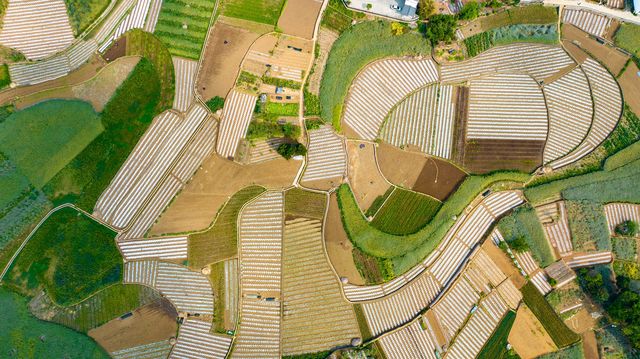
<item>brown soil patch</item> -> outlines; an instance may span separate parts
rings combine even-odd
[[[318,56],[315,61],[315,66],[313,72],[309,78],[309,91],[317,95],[319,94],[321,80],[329,53],[334,43],[340,35],[321,26],[318,33],[317,43],[320,50]]]
[[[222,158],[217,155],[213,155],[205,160],[201,168],[170,205],[157,222],[151,229],[151,235],[197,231],[207,228],[213,220],[219,209],[235,192],[249,185],[260,185],[270,189],[280,189],[291,186],[302,162],[281,158],[251,165],[241,165]]]
[[[300,182],[304,187],[321,190],[326,191],[330,190],[337,187],[344,182],[342,177],[334,177],[336,178],[316,180],[305,182]]]
[[[456,98],[455,109],[455,117],[453,143],[454,145],[451,158],[456,164],[462,164],[464,155],[466,125],[468,121],[469,103],[469,87],[457,87],[455,94]]]
[[[583,307],[574,315],[565,321],[565,322],[570,329],[579,334],[591,331],[597,323],[592,317],[587,309]]]
[[[483,139],[468,140],[465,146],[463,166],[473,173],[485,173],[497,170],[517,170],[525,172],[531,172],[541,165],[545,141],[529,140],[505,140]]]
[[[176,336],[177,330],[177,313],[168,300],[164,299],[163,300],[144,306],[133,311],[131,316],[123,319],[119,318],[114,319],[103,325],[88,332],[88,335],[98,342],[106,351],[110,352],[169,339]]]
[[[517,354],[523,359],[532,359],[544,354],[556,351],[558,349],[554,344],[552,339],[535,316],[526,305],[521,304],[519,308],[512,328],[509,334],[508,341],[513,347]]]
[[[15,59],[19,59],[22,54],[22,58],[24,55],[19,52],[19,51],[6,46],[0,45],[0,63],[5,64],[9,64],[21,61],[15,61]]]
[[[278,21],[278,27],[285,33],[290,35],[297,36],[308,39],[313,39],[315,25],[323,2],[315,0],[296,0],[294,1],[287,1]]]
[[[562,40],[562,44],[564,48],[578,64],[582,64],[589,56],[583,51],[575,44],[572,42],[568,40]]]
[[[126,44],[127,40],[126,36],[122,36],[110,46],[104,54],[103,56],[106,61],[111,62],[117,59],[126,55]]]
[[[107,63],[98,55],[94,55],[88,62],[66,76],[57,79],[34,85],[17,87],[12,89],[7,89],[0,92],[0,104],[7,104],[27,95],[51,89],[78,84],[88,80],[95,76]]]
[[[264,75],[275,77],[287,78],[291,76],[290,70],[299,70],[304,74],[308,69],[313,57],[313,41],[285,35],[281,34],[267,34],[256,40],[249,50],[242,64],[242,69],[260,76]],[[293,79],[297,81],[302,81],[302,75],[300,79]]]
[[[582,342],[585,359],[598,359],[600,358],[598,349],[596,336],[594,331],[590,330],[582,334]]]
[[[425,314],[423,318],[428,321],[435,337],[437,344],[442,347],[449,344],[445,336],[442,328],[438,319],[437,319],[433,310],[428,310]]]
[[[629,57],[614,48],[600,43],[594,39],[589,37],[586,33],[576,27],[569,24],[563,24],[562,34],[562,38],[571,41],[579,41],[578,45],[585,50],[592,56],[603,63],[614,75],[617,75],[624,66],[628,58]]]
[[[342,223],[340,212],[337,201],[336,195],[334,192],[330,198],[330,202],[326,219],[326,223],[324,229],[324,235],[325,245],[329,259],[338,276],[348,278],[349,282],[356,285],[364,285],[365,283],[354,263],[352,252],[353,247],[344,230]]]
[[[631,62],[618,81],[622,90],[624,99],[626,103],[630,106],[634,113],[640,114],[640,78],[639,69],[634,62]]]
[[[375,145],[367,142],[348,140],[347,143],[348,167],[348,176],[351,188],[360,207],[364,212],[369,208],[377,197],[385,194],[390,185],[380,173],[377,166],[376,161]]]
[[[510,279],[517,288],[520,288],[526,284],[526,280],[515,266],[510,258],[490,240],[488,240],[483,243],[482,248],[485,252],[502,272]]]
[[[229,91],[233,87],[243,59],[247,51],[260,34],[238,27],[231,25],[219,20],[210,30],[211,32],[206,43],[201,68],[198,74],[197,83],[197,90],[200,96],[206,101],[216,96],[225,97]]]
[[[460,182],[466,177],[466,173],[454,165],[443,160],[428,156],[418,152],[410,152],[385,143],[379,145],[376,152],[380,170],[386,178],[394,184],[414,190],[434,197],[442,201],[446,199],[457,187]]]
[[[140,57],[134,56],[130,57],[122,57],[102,68],[98,74],[91,79],[75,86],[67,86],[43,91],[22,97],[15,101],[16,108],[21,109],[45,100],[54,99],[78,99],[86,101],[92,104],[96,112],[101,112],[116,90],[120,85],[128,76],[140,60]]]

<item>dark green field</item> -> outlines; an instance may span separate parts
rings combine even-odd
[[[399,235],[403,235],[415,233],[427,224],[435,215],[442,205],[440,201],[419,193],[405,190],[400,188],[396,188],[375,216],[371,224],[378,229],[384,232]]]
[[[499,359],[506,358],[508,353],[507,346],[509,333],[512,327],[516,317],[516,313],[510,310],[503,318],[499,325],[482,349],[478,355],[478,358],[484,358]]]

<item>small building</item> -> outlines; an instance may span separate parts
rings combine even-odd
[[[418,0],[405,0],[403,5],[402,6],[400,11],[403,16],[412,17],[416,15],[416,13],[418,5]],[[640,0],[633,0],[636,1],[640,1]]]
[[[636,15],[640,15],[640,0],[633,0],[633,13]]]

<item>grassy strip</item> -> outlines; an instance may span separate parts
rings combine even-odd
[[[354,304],[353,307],[356,317],[358,325],[363,341],[365,341],[373,337],[373,335],[367,323],[366,317],[363,309],[360,304]]]
[[[283,356],[283,359],[324,359],[328,358],[331,352],[329,351],[322,351],[320,352],[310,353],[294,355]]]
[[[488,187],[498,182],[525,182],[530,175],[514,172],[498,172],[481,176],[470,176],[465,179],[456,192],[452,194],[429,223],[419,231],[411,235],[399,236],[385,233],[371,226],[362,215],[350,189],[346,183],[337,189],[337,197],[345,230],[351,241],[364,252],[375,257],[393,259],[393,268],[395,273],[403,273],[427,256],[440,242],[454,223],[454,218],[459,215],[470,202],[474,198]]]
[[[509,333],[516,317],[516,313],[510,310],[503,318],[497,328],[482,349],[478,355],[479,358],[490,358],[497,359],[506,358],[508,354],[507,346]]]
[[[487,31],[492,29],[510,25],[523,24],[545,24],[556,23],[558,19],[558,14],[556,8],[550,7],[546,7],[542,5],[532,5],[528,6],[514,7],[504,11],[488,16],[479,17],[474,23],[480,26],[483,31]]]
[[[74,202],[80,207],[88,211],[92,211],[96,201],[115,175],[127,158],[140,138],[144,133],[156,114],[160,96],[160,82],[152,63],[143,58],[136,66],[129,76],[117,90],[101,114],[101,120],[105,130],[78,155],[50,180],[43,189],[45,193],[55,204],[69,202]]]
[[[622,23],[619,28],[614,35],[614,39],[615,45],[619,47],[624,49],[632,54],[640,55],[640,26],[638,25],[627,23]]]
[[[431,49],[429,43],[417,32],[410,31],[402,35],[393,36],[389,23],[384,21],[374,21],[361,23],[349,28],[335,42],[328,57],[321,83],[320,92],[321,116],[326,122],[333,121],[335,127],[339,127],[339,121],[342,113],[341,107],[347,94],[349,86],[358,73],[366,64],[378,59],[391,56],[429,54]]]
[[[370,225],[386,233],[398,235],[405,235],[417,232],[427,224],[435,215],[443,204],[439,201],[423,194],[397,188],[390,196],[375,216]]]
[[[35,295],[43,288],[54,302],[60,305],[70,305],[81,301],[98,291],[122,280],[122,258],[114,243],[115,233],[71,208],[63,208],[50,216],[32,237],[13,263],[4,280],[12,288],[25,295]]]
[[[210,272],[209,279],[212,284],[212,288],[214,293],[214,309],[212,331],[220,333],[226,333],[224,322],[225,304],[225,291],[227,290],[225,284],[224,261],[220,261],[210,266]]]
[[[264,112],[266,115],[287,116],[297,116],[299,111],[299,103],[282,103],[268,102],[264,107]]]
[[[324,216],[326,201],[326,195],[320,193],[308,191],[298,188],[293,188],[285,192],[285,214],[293,216],[310,218],[322,220]]]
[[[109,358],[108,354],[92,339],[73,330],[60,325],[39,320],[29,313],[27,299],[2,287],[0,287],[0,330],[2,337],[0,341],[0,352],[5,353],[7,357],[28,358]]]
[[[243,189],[234,194],[227,202],[219,213],[213,225],[205,232],[193,234],[188,237],[188,254],[189,266],[196,268],[201,268],[209,264],[235,256],[237,253],[237,222],[239,213],[243,205],[265,191],[264,187],[256,186],[251,186]]]
[[[4,88],[10,85],[11,81],[9,70],[7,64],[4,64],[0,65],[0,89]]]
[[[75,35],[79,35],[83,32],[94,22],[98,19],[101,14],[105,11],[111,0],[65,0],[67,10],[72,28]]]
[[[528,205],[524,205],[515,209],[511,214],[499,221],[498,227],[505,238],[508,242],[521,238],[525,239],[534,257],[543,268],[556,261],[550,246],[544,235],[543,229],[533,208]]]
[[[296,81],[283,79],[272,77],[266,76],[262,76],[261,80],[265,84],[272,85],[278,87],[284,87],[292,89],[300,89],[301,87],[301,83]]]
[[[580,336],[570,330],[555,312],[550,305],[531,282],[527,282],[521,289],[524,302],[530,309],[538,319],[550,336],[558,348],[563,348],[580,341]]]

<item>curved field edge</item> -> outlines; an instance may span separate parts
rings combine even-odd
[[[350,85],[360,70],[370,62],[386,57],[409,55],[429,55],[431,51],[429,43],[422,35],[415,31],[411,31],[401,35],[393,35],[391,31],[390,22],[381,21],[365,22],[353,26],[344,31],[334,44],[328,57],[320,86],[320,95],[321,117],[327,122],[333,122],[335,128],[340,129],[340,120],[342,112],[342,107]]]
[[[375,228],[367,221],[358,207],[350,187],[346,184],[341,185],[337,191],[337,197],[344,229],[355,247],[367,254],[375,257],[391,259],[395,274],[402,274],[427,257],[437,246],[455,222],[455,220],[476,196],[488,188],[503,189],[507,183],[523,183],[529,178],[528,174],[516,172],[497,172],[482,176],[469,176],[463,182],[442,206],[430,222],[418,232],[410,235],[398,236],[385,233]]]

